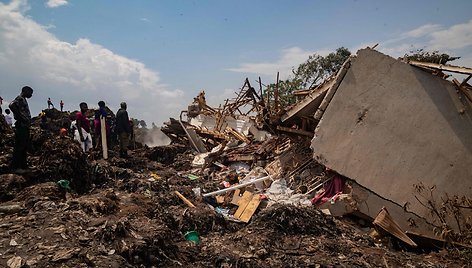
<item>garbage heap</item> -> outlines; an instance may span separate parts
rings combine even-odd
[[[403,267],[450,267],[471,265],[470,242],[418,237],[406,234],[390,207],[373,211],[374,217],[367,215],[358,202],[360,186],[353,180],[323,164],[326,159],[314,158],[310,146],[319,122],[313,116],[327,94],[326,87],[337,83],[334,75],[317,88],[310,91],[294,106],[284,107],[265,101],[260,88],[257,92],[247,79],[235,98],[218,108],[207,106],[203,91],[178,119],[170,119],[161,130],[173,141],[170,145],[154,147],[130,145],[130,158],[118,158],[118,147],[110,146],[107,160],[101,158],[99,149],[85,155],[70,137],[60,137],[55,130],[34,125],[32,130],[33,146],[28,159],[32,168],[28,174],[12,174],[8,167],[14,138],[12,133],[4,135],[0,147],[0,254],[0,267],[259,267],[264,266],[287,267]],[[72,114],[59,112],[57,118],[47,117],[50,125],[62,125],[60,121],[70,119]]]

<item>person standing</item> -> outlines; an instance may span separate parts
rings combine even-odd
[[[105,120],[105,124],[106,136],[107,144],[109,145],[108,141],[110,137],[110,127],[107,120],[108,114],[106,109],[106,105],[104,101],[99,101],[98,103],[99,109],[95,111],[94,122],[94,133],[96,148],[102,147],[101,146],[101,118],[102,116]]]
[[[49,110],[52,105],[52,108],[54,108],[54,106],[50,98],[49,97],[47,101],[48,107]]]
[[[7,123],[10,127],[13,125],[13,119],[11,115],[10,116],[10,112],[11,114],[10,109],[5,109],[5,114],[6,112],[5,119]]]
[[[129,134],[131,134],[131,127],[129,123],[129,118],[126,108],[127,110],[127,105],[124,101],[120,105],[121,108],[118,111],[116,115],[116,122],[115,131],[118,135],[120,144],[120,157],[125,158],[129,157],[128,156],[127,149],[128,149],[129,139]]]
[[[13,153],[13,157],[11,165],[11,169],[16,171],[17,173],[21,173],[28,169],[27,162],[27,151],[30,145],[30,134],[31,116],[28,104],[27,99],[32,97],[33,92],[32,88],[28,86],[24,86],[22,89],[21,94],[14,99],[9,105],[10,110],[13,112],[14,118],[16,120],[15,125],[15,143]]]
[[[62,99],[60,102],[60,111],[63,112],[64,103]]]
[[[81,111],[76,113],[76,123],[75,127],[76,127],[74,134],[74,139],[78,141],[80,144],[83,151],[85,152],[89,151],[92,147],[92,138],[90,132],[90,122],[86,115],[87,109],[88,111],[88,107],[87,103],[83,102],[79,104],[80,110]]]

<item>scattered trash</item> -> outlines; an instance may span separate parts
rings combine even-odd
[[[57,181],[57,185],[61,188],[67,190],[67,191],[71,191],[70,185],[70,181],[66,180],[62,179],[64,180],[61,180]]]
[[[8,267],[11,268],[18,268],[22,267],[22,265],[23,259],[21,257],[17,256],[10,258],[7,262]]]
[[[200,240],[198,233],[195,231],[190,231],[186,233],[185,232],[184,236],[187,241],[190,241],[196,244],[197,245],[199,245],[201,241]]]
[[[364,164],[352,156],[355,152],[346,149],[348,140],[331,144],[327,151],[313,149],[335,137],[353,120],[356,128],[348,135],[368,134],[366,127],[374,114],[362,102],[352,106],[362,110],[341,119],[352,120],[341,125],[337,123],[340,118],[328,118],[333,104],[342,99],[343,83],[351,79],[356,59],[352,58],[341,70],[314,88],[296,95],[297,102],[289,106],[283,106],[268,96],[275,91],[265,91],[262,82],[256,90],[247,78],[235,97],[216,108],[207,105],[203,91],[180,117],[165,123],[161,130],[172,140],[172,144],[150,148],[136,141],[130,149],[131,157],[124,159],[110,145],[106,161],[98,150],[85,154],[77,143],[68,137],[57,137],[57,129],[74,118],[73,113],[63,113],[50,109],[46,111],[47,125],[40,129],[38,117],[32,120],[32,148],[27,160],[34,168],[22,175],[8,174],[14,134],[5,133],[0,144],[0,229],[4,235],[0,241],[6,247],[0,259],[0,267],[41,267],[51,265],[69,267],[150,267],[154,266],[249,267],[271,266],[275,267],[388,266],[429,266],[433,263],[440,263],[444,266],[468,266],[455,250],[445,254],[416,252],[412,255],[404,252],[411,249],[400,243],[401,251],[370,237],[374,230],[379,237],[395,242],[399,240],[412,247],[439,245],[467,248],[468,242],[455,242],[447,229],[447,240],[425,235],[429,224],[408,211],[412,204],[399,202],[388,207],[388,211],[380,209],[390,199],[362,186],[343,174],[371,172],[374,186],[389,186],[394,180],[385,183],[376,175],[386,171],[395,176],[395,169],[379,170],[377,166]],[[430,82],[453,83],[461,89],[450,94],[471,93],[467,81],[451,82],[435,76]],[[429,66],[413,63],[417,75],[432,75],[418,68],[428,68],[437,73],[448,66]],[[461,224],[460,212],[467,209],[467,203],[450,203],[450,208]],[[381,150],[364,150],[365,154],[375,153],[376,159],[388,159],[387,153]],[[329,119],[335,126],[333,135],[321,136]],[[468,106],[464,106],[460,123],[467,126]],[[378,137],[355,146],[364,146],[372,142],[389,143]],[[406,188],[401,191],[387,187],[394,194],[409,194]],[[149,129],[135,128],[137,136],[143,136]],[[447,170],[459,170],[455,161]],[[351,167],[340,175],[336,172]],[[468,201],[458,197],[455,202]],[[408,218],[407,228],[404,221],[405,214]],[[430,136],[422,136],[422,143]],[[441,209],[441,216],[449,211]],[[368,83],[366,79],[355,83]]]
[[[188,178],[191,180],[198,180],[199,178],[199,176],[192,174],[188,174],[187,177]]]

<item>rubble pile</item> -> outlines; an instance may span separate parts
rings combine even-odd
[[[418,232],[408,232],[400,220],[402,214],[378,195],[333,169],[325,155],[319,152],[313,158],[312,138],[318,138],[316,113],[323,106],[331,88],[340,83],[347,70],[343,69],[316,88],[306,93],[305,99],[290,107],[280,107],[266,100],[263,93],[255,90],[247,79],[235,98],[217,108],[206,105],[204,92],[200,93],[178,120],[172,118],[161,130],[172,140],[170,145],[152,147],[130,144],[130,158],[119,158],[116,147],[109,147],[108,159],[102,159],[100,149],[85,154],[70,137],[59,137],[57,129],[70,122],[71,113],[45,110],[47,126],[40,124],[43,119],[36,117],[32,128],[33,144],[29,159],[31,171],[24,174],[12,174],[9,168],[14,136],[10,133],[3,135],[0,146],[0,266],[13,268],[30,267],[322,267],[466,267],[472,263],[470,256],[471,242],[446,240]],[[412,230],[425,230],[417,215],[408,214]],[[406,204],[401,213],[409,213]]]

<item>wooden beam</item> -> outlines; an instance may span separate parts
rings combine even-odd
[[[457,79],[453,79],[453,82],[458,89],[465,95],[470,102],[472,102],[472,91],[471,91],[467,89],[463,86],[462,85]]]
[[[279,112],[278,111],[279,106],[278,102],[279,92],[278,93],[279,85],[279,72],[277,72],[277,74],[276,85],[274,95],[275,93],[274,98],[275,105],[274,103],[275,110],[275,113]]]
[[[345,75],[350,67],[350,62],[351,58],[348,58],[343,64],[343,65],[336,75],[336,77],[334,81],[334,83],[328,90],[317,111],[316,111],[314,116],[315,120],[320,120],[327,108],[336,91],[343,79]]]
[[[251,154],[247,155],[236,155],[228,157],[228,161],[234,161],[232,162],[243,161],[253,161],[255,160],[255,156]]]
[[[470,79],[471,77],[472,79],[472,74],[470,75],[465,79],[463,81],[460,85],[461,87],[466,85],[467,83]]]
[[[249,191],[245,191],[238,203],[239,205],[239,207],[233,216],[237,218],[241,217],[241,216],[248,205],[249,203],[252,199],[254,195],[250,192]]]
[[[106,122],[104,117],[102,116],[100,116],[101,134],[101,141],[102,145],[103,159],[108,159],[108,152],[107,143]]]
[[[287,127],[277,126],[277,130],[278,130],[295,134],[307,136],[309,137],[313,137],[314,134],[315,133],[302,130],[289,128]]]
[[[472,75],[472,68],[463,67],[451,65],[444,64],[440,64],[424,62],[423,62],[411,60],[407,62],[411,65],[421,67],[437,69],[443,71],[459,73]]]
[[[255,212],[259,206],[261,201],[259,194],[255,194],[247,205],[243,212],[238,218],[242,221],[246,223],[248,223]]]
[[[394,236],[407,244],[413,247],[417,247],[417,244],[412,240],[411,240],[394,220],[388,212],[386,208],[384,207],[383,207],[373,222],[373,224],[380,227],[380,228]]]
[[[263,95],[263,90],[262,85],[261,78],[259,75],[259,84],[260,94],[263,102],[264,102]]]
[[[179,192],[177,191],[173,192],[188,206],[192,208],[193,208],[197,207],[190,201]]]
[[[226,131],[231,134],[237,139],[246,143],[246,144],[250,144],[252,142],[243,134],[238,132],[232,128],[228,126],[227,128],[226,126]]]

